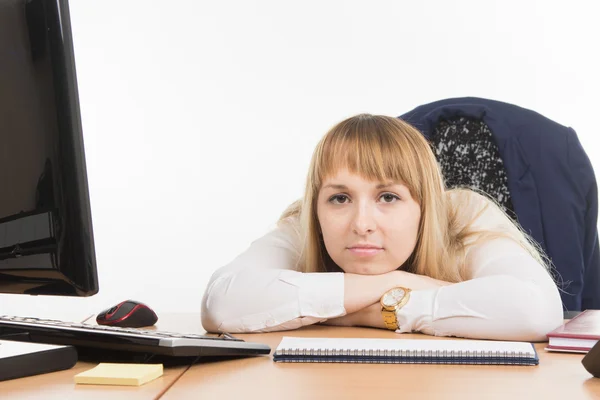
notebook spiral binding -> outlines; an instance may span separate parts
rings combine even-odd
[[[359,356],[382,357],[478,357],[482,358],[489,357],[530,357],[530,354],[522,352],[480,351],[463,351],[445,350],[441,351],[423,350],[364,350],[338,349],[292,349],[284,348],[277,352],[281,355],[288,356]]]
[[[532,354],[526,352],[506,351],[492,351],[418,350],[386,350],[326,349],[295,349],[283,348],[275,352],[274,357],[276,361],[285,362],[330,362],[361,363],[399,363],[456,364],[502,364],[529,365],[533,364]]]

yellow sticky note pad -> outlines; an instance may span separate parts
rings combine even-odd
[[[91,369],[76,375],[74,379],[76,384],[116,385],[135,386],[140,386],[163,375],[163,364],[139,364],[117,363],[100,363],[99,365]]]

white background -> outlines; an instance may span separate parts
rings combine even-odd
[[[476,96],[504,101],[534,110],[576,130],[597,172],[600,168],[598,108],[600,87],[598,46],[600,33],[595,2],[501,1],[241,1],[71,0],[71,12],[101,292],[90,298],[1,296],[2,314],[76,317],[95,313],[129,297],[147,303],[159,313],[199,311],[202,292],[212,272],[232,259],[271,227],[288,204],[301,196],[311,152],[319,139],[332,125],[353,114],[365,112],[397,116],[421,104],[449,97]]]

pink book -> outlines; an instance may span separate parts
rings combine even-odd
[[[600,310],[586,310],[575,317],[546,335],[549,339],[549,343],[546,349],[552,351],[561,351],[587,353],[600,339]]]

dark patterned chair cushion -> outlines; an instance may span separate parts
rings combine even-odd
[[[446,184],[448,188],[465,187],[478,189],[486,193],[496,201],[512,219],[517,220],[511,200],[506,172],[495,141],[489,128],[483,121],[461,117],[439,122],[432,136],[432,146],[441,168]]]

